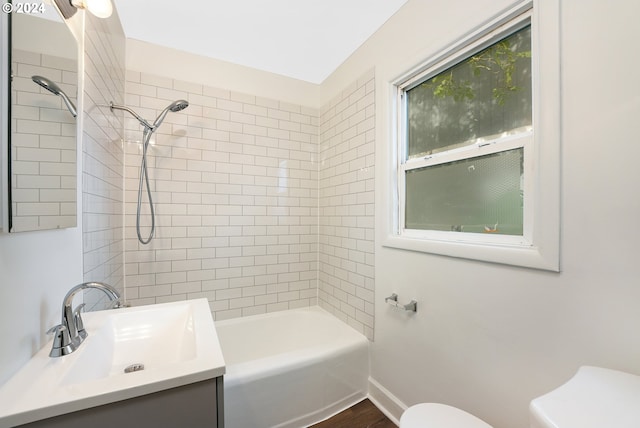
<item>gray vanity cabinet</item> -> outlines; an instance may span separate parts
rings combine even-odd
[[[211,379],[162,391],[58,416],[19,426],[21,428],[104,428],[125,427],[148,428],[224,428],[223,405],[223,377]]]

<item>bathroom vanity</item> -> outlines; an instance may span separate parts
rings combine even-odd
[[[96,428],[119,426],[130,426],[155,428],[185,426],[223,427],[223,376],[225,372],[225,365],[207,299],[187,301],[85,313],[84,323],[88,336],[76,350],[68,355],[55,358],[50,357],[50,346],[45,346],[12,378],[0,388],[0,428],[21,427],[73,428],[90,426]]]
[[[22,428],[107,428],[133,426],[140,428],[206,427],[215,428],[223,428],[222,377],[195,383],[130,399],[62,415],[18,426]]]

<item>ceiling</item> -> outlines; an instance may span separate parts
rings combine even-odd
[[[126,37],[258,69],[314,83],[320,83],[327,77],[408,0],[161,0],[114,0]]]

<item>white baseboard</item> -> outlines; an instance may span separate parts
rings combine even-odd
[[[369,385],[369,390],[368,397],[371,402],[394,423],[399,426],[399,421],[402,414],[408,407],[375,380],[370,377],[368,378]]]

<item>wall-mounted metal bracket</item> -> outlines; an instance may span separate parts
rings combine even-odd
[[[412,300],[408,303],[406,304],[402,304],[398,302],[398,296],[395,292],[390,296],[385,298],[385,302],[391,305],[392,306],[408,311],[417,312],[417,302],[416,300]]]

